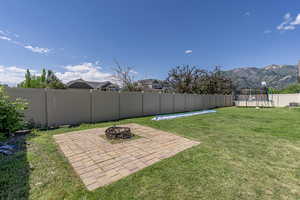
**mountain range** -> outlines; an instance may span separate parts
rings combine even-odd
[[[247,67],[237,68],[229,70],[223,72],[226,77],[231,78],[236,89],[238,90],[242,88],[257,88],[261,87],[261,82],[266,82],[267,86],[271,88],[279,89],[283,89],[289,85],[297,82],[297,74],[298,70],[296,65],[277,65],[273,64],[262,68],[252,67]]]

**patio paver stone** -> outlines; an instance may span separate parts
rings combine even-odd
[[[105,134],[106,128],[98,128],[80,131],[71,132],[63,134],[55,135],[54,138],[61,150],[83,182],[89,191],[109,184],[129,175],[136,172],[161,160],[172,156],[186,149],[199,144],[200,142],[195,141],[170,133],[152,128],[132,123],[123,125],[122,126],[130,127],[134,134],[141,136],[141,138],[127,141],[120,143],[112,144],[100,136]]]

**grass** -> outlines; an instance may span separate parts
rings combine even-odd
[[[201,144],[153,165],[110,185],[91,192],[87,191],[66,160],[57,149],[52,136],[64,132],[112,125],[114,123],[101,123],[93,125],[81,125],[80,127],[39,132],[27,137],[23,150],[10,157],[0,157],[0,199],[123,199],[215,199],[300,199],[300,109],[286,109],[282,108],[270,109],[234,108],[220,108],[216,114],[203,115],[160,121],[150,121],[151,117],[123,120],[117,123],[136,123],[168,131],[194,140],[201,141]]]

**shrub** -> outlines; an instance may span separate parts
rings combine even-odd
[[[299,93],[300,91],[300,84],[292,84],[282,90],[279,91],[280,94],[288,94]]]
[[[23,128],[25,124],[23,112],[27,107],[27,103],[23,100],[19,98],[13,101],[9,99],[9,95],[8,97],[5,92],[4,87],[0,86],[0,133],[4,134],[8,136],[12,133]]]

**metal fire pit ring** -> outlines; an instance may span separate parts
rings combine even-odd
[[[134,134],[132,133],[130,128],[128,127],[121,127],[114,126],[110,127],[105,130],[105,134],[108,139],[128,139],[134,136]]]

